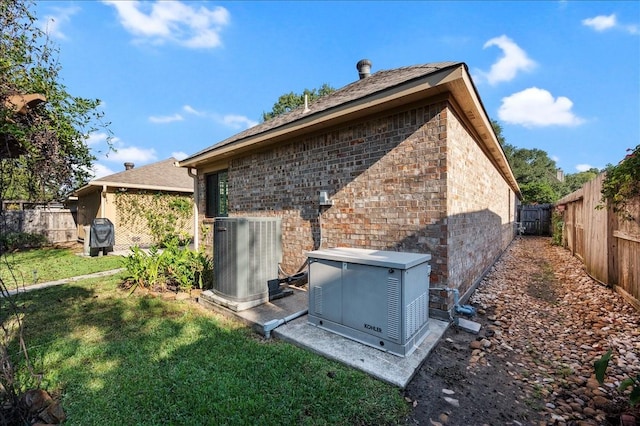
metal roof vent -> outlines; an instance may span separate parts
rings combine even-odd
[[[130,170],[134,168],[134,163],[130,162],[125,162],[124,164],[125,170]]]
[[[359,78],[362,79],[369,77],[370,75],[371,68],[372,64],[370,60],[366,59],[363,59],[358,62],[356,66],[358,70],[359,74]]]

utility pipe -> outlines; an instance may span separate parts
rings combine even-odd
[[[297,318],[307,314],[309,309],[305,309],[294,313],[284,318],[271,320],[264,324],[263,329],[265,338],[270,338],[271,331],[283,324],[284,324]]]
[[[470,316],[474,316],[476,312],[474,308],[470,305],[459,305],[459,293],[458,289],[446,288],[431,288],[428,290],[434,290],[439,291],[443,290],[449,292],[454,292],[454,308],[456,313],[465,315]]]

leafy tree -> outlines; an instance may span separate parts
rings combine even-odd
[[[511,148],[513,148],[512,146],[507,144],[502,132],[503,131],[502,127],[499,123],[499,122],[493,119],[491,119],[491,123],[494,131],[496,135],[498,141],[503,148],[504,150],[506,145],[507,145]]]
[[[492,125],[497,138],[501,145],[521,190],[523,197],[523,202],[527,204],[543,203],[553,203],[563,195],[566,191],[563,183],[558,180],[557,175],[557,167],[555,161],[551,159],[545,151],[536,148],[530,149],[518,148],[506,142],[505,138],[502,134],[502,127],[496,120],[492,120]]]
[[[336,89],[325,83],[318,89],[305,89],[300,95],[293,92],[288,93],[280,96],[277,101],[273,106],[272,110],[268,112],[263,112],[262,121],[267,121],[275,117],[288,112],[300,106],[304,105],[305,94],[306,95],[309,103],[323,96],[332,93]]]
[[[590,181],[597,177],[600,172],[597,168],[590,168],[589,170],[572,174],[567,174],[565,177],[565,190],[566,194],[561,195],[563,196],[573,192],[581,188],[585,183]]]
[[[0,0],[0,199],[5,200],[8,196],[36,201],[49,201],[59,197],[70,189],[88,181],[90,167],[94,159],[86,143],[86,138],[92,130],[106,126],[102,121],[102,114],[95,112],[100,101],[71,96],[59,79],[60,66],[57,60],[57,50],[37,25],[36,16],[29,10],[34,2],[21,0]],[[42,376],[36,372],[29,359],[23,328],[24,309],[8,291],[9,283],[0,277],[0,295],[3,301],[0,334],[0,423],[5,424],[31,424],[35,422],[20,403],[20,394],[32,383],[36,389],[40,387]],[[32,99],[24,106],[25,95],[36,95]],[[12,283],[18,286],[18,277],[12,273]],[[0,255],[7,252],[0,246]]]
[[[99,100],[71,96],[60,80],[61,67],[57,59],[58,49],[38,27],[36,16],[30,11],[33,1],[6,0],[0,2],[0,53],[0,146],[0,195],[1,199],[18,198],[45,202],[60,198],[70,190],[87,182],[90,177],[90,169],[95,157],[91,154],[86,142],[87,135],[101,128],[108,132],[102,113],[97,111]],[[15,95],[40,94],[46,98],[45,102],[34,104],[19,113],[10,101]]]
[[[556,190],[547,182],[536,181],[538,182],[531,182],[520,185],[520,187],[523,197],[523,204],[541,204],[554,203],[559,198]]]

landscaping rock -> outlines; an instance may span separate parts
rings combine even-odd
[[[481,323],[485,335],[478,340],[471,333],[449,329],[445,334],[449,347],[467,345],[468,351],[453,352],[439,343],[406,389],[406,394],[419,396],[424,402],[414,409],[410,421],[424,425],[447,409],[438,401],[437,391],[444,387],[455,392],[460,407],[452,410],[448,420],[450,424],[514,424],[619,425],[623,414],[640,419],[640,407],[630,408],[628,398],[617,390],[618,384],[628,377],[640,374],[640,314],[617,293],[592,279],[585,272],[582,263],[561,247],[551,245],[550,237],[526,237],[515,240],[481,282],[469,301],[481,314],[471,320]],[[604,383],[600,384],[595,378],[594,364],[609,348],[612,352]],[[443,371],[459,371],[461,375],[452,381],[449,376],[439,375]]]

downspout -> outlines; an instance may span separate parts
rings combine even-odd
[[[103,185],[101,195],[102,199],[100,204],[101,206],[101,218],[106,218],[105,214],[107,197],[107,185]]]
[[[198,199],[199,201],[198,192],[198,182],[197,169],[188,168],[187,170],[190,177],[194,178],[194,198],[193,219],[194,239],[193,237],[194,249],[197,251],[199,248],[199,234],[198,225],[199,219]]]

